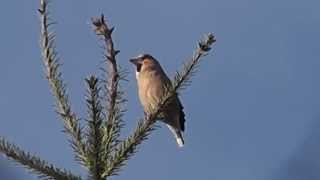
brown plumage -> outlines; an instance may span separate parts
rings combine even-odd
[[[152,108],[156,108],[159,102],[160,98],[164,95],[165,91],[165,87],[171,86],[171,82],[165,73],[158,61],[149,54],[142,54],[137,57],[130,60],[136,67],[136,75],[138,87],[139,96],[140,100],[145,112],[147,112]],[[174,135],[180,148],[184,145],[184,141],[182,133],[185,129],[185,115],[183,111],[183,107],[177,95],[168,104],[161,114],[161,121],[167,124],[168,128],[171,130]]]

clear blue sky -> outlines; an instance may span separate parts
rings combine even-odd
[[[138,179],[168,180],[173,179],[230,180],[314,180],[320,179],[320,50],[320,1],[278,0],[261,1],[247,0],[201,0],[193,1],[147,0],[125,1],[114,0],[76,1],[54,0],[51,7],[52,17],[59,23],[54,27],[57,34],[57,47],[63,63],[63,70],[74,109],[84,118],[85,113],[84,96],[85,91],[83,79],[91,73],[100,74],[98,70],[102,60],[102,54],[97,40],[90,26],[90,18],[103,12],[112,25],[116,26],[114,37],[116,47],[120,49],[119,63],[130,72],[128,77],[129,81],[123,84],[129,101],[127,105],[128,112],[125,117],[126,127],[123,135],[128,135],[134,128],[138,119],[143,113],[138,100],[134,70],[128,62],[129,58],[143,52],[151,53],[158,59],[171,77],[186,59],[191,56],[197,41],[204,33],[212,32],[216,35],[217,43],[210,55],[206,57],[191,86],[183,93],[181,98],[185,108],[187,121],[185,138],[187,147],[178,149],[170,133],[165,127],[154,132],[148,141],[141,146],[139,151],[115,180]],[[28,150],[59,166],[72,170],[76,173],[85,175],[85,171],[74,162],[72,151],[62,132],[62,125],[53,109],[54,103],[44,76],[39,46],[39,19],[37,15],[38,1],[24,1],[12,0],[0,2],[0,20],[2,24],[0,31],[0,100],[1,118],[0,135]],[[4,170],[0,175],[0,179],[36,180],[35,176],[29,174],[23,169],[1,158],[1,166]]]

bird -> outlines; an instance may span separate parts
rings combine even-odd
[[[130,62],[135,65],[138,90],[139,98],[142,105],[146,114],[152,109],[156,108],[161,98],[164,94],[168,87],[172,87],[172,83],[168,77],[158,61],[154,57],[149,54],[141,54],[136,57],[130,59]],[[173,134],[179,147],[184,147],[184,142],[183,133],[185,129],[185,114],[183,110],[184,109],[179,98],[176,93],[173,98],[169,101],[165,108],[162,111],[159,119],[164,122]]]

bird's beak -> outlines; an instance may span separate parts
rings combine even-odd
[[[129,60],[129,61],[135,65],[138,65],[139,63],[139,59],[137,58],[133,58]]]

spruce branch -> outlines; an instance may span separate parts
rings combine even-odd
[[[9,158],[22,165],[33,173],[37,174],[39,178],[44,179],[66,180],[79,180],[82,179],[78,176],[73,175],[71,172],[64,169],[60,169],[36,156],[22,150],[22,149],[15,145],[7,141],[2,137],[0,137],[0,152],[2,153]]]
[[[40,35],[43,60],[44,64],[46,68],[46,76],[49,82],[50,87],[53,94],[56,99],[57,112],[63,120],[64,126],[64,131],[70,136],[70,140],[72,147],[76,154],[76,159],[84,165],[87,161],[85,144],[83,143],[82,130],[79,123],[79,120],[73,112],[72,113],[71,107],[66,90],[66,86],[62,79],[62,75],[59,70],[60,66],[59,60],[57,57],[57,53],[55,50],[54,43],[55,37],[54,33],[49,30],[53,23],[49,21],[48,5],[48,0],[40,0],[40,9],[39,9],[41,21],[41,37]]]
[[[210,33],[203,38],[198,44],[198,46],[191,60],[184,64],[183,63],[183,68],[180,72],[176,72],[176,74],[173,81],[173,90],[176,92],[185,88],[191,83],[191,78],[196,72],[199,66],[201,61],[201,57],[206,56],[207,54],[211,49],[212,44],[216,42],[216,40],[213,34]]]
[[[118,90],[119,76],[116,58],[116,56],[120,51],[114,49],[114,45],[112,37],[112,32],[114,31],[114,27],[110,28],[108,26],[105,21],[103,13],[100,18],[92,18],[92,23],[94,26],[96,34],[97,35],[102,37],[105,43],[106,51],[105,56],[108,67],[107,70],[109,76],[107,77],[108,81],[107,80],[108,85],[107,89],[108,89],[108,102],[107,109],[108,107],[108,112],[113,112],[113,110],[116,104]],[[112,113],[108,113],[108,120],[111,119]]]
[[[86,82],[88,86],[87,99],[88,114],[89,114],[88,124],[89,126],[87,136],[88,152],[88,156],[89,164],[87,164],[90,174],[92,180],[102,180],[101,175],[103,170],[106,165],[104,162],[103,150],[102,145],[103,137],[102,124],[104,117],[102,110],[102,106],[100,100],[101,99],[99,95],[100,93],[99,80],[94,76],[92,76],[88,78],[87,77]]]
[[[119,90],[119,81],[125,79],[125,73],[122,73],[119,69],[116,58],[117,54],[121,51],[115,50],[113,41],[112,36],[113,30],[114,32],[114,27],[110,28],[106,22],[103,14],[98,18],[92,18],[92,22],[96,35],[102,38],[105,48],[105,59],[107,66],[105,70],[106,74],[106,81],[107,101],[107,119],[104,125],[104,135],[103,144],[105,147],[105,161],[111,156],[109,156],[119,142],[120,131],[123,125],[122,118],[124,110],[120,106],[126,101],[123,97],[123,92]]]
[[[196,71],[198,67],[202,57],[206,55],[210,50],[212,45],[216,40],[212,34],[208,34],[205,39],[200,41],[193,57],[189,62],[185,64],[181,72],[177,72],[172,83],[172,86],[166,87],[166,92],[160,99],[157,107],[151,110],[145,115],[144,119],[139,121],[136,129],[133,134],[119,144],[117,150],[114,154],[109,165],[105,171],[102,176],[105,177],[116,175],[122,166],[124,166],[126,161],[132,156],[136,153],[139,144],[140,144],[149,137],[148,136],[155,128],[154,124],[162,111],[175,95],[182,89],[189,85],[191,78]]]

